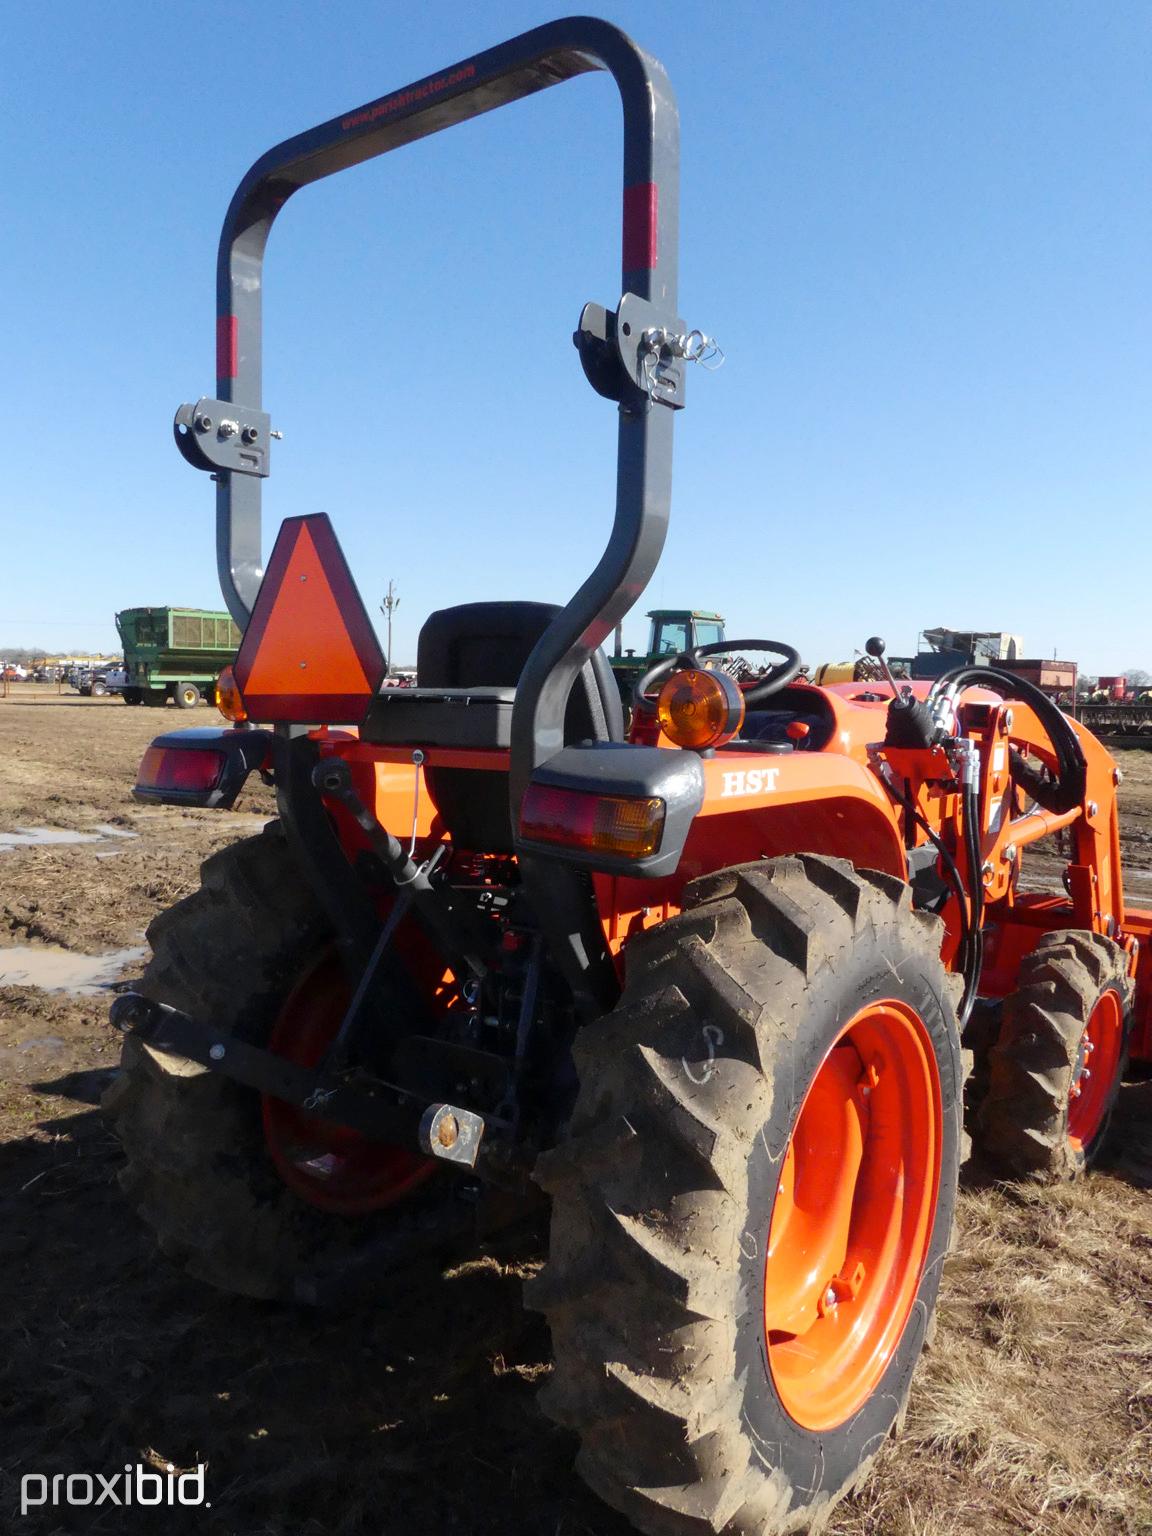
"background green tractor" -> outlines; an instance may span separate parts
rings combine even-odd
[[[622,648],[622,630],[617,628],[615,648],[610,663],[624,706],[630,707],[636,682],[659,661],[705,645],[721,643],[725,640],[724,619],[718,613],[703,610],[657,609],[646,614],[651,622],[647,651],[640,655]]]

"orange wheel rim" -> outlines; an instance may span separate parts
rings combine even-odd
[[[419,1187],[436,1168],[434,1161],[404,1148],[369,1139],[349,1127],[314,1117],[300,1108],[268,1095],[261,1095],[265,1144],[283,1182],[300,1198],[321,1209],[344,1215],[364,1214],[390,1206]],[[316,1067],[336,1034],[348,1004],[349,988],[335,951],[330,951],[301,981],[286,1002],[269,1037],[268,1048],[302,1067]]]
[[[1080,1040],[1069,1098],[1068,1134],[1070,1144],[1078,1151],[1091,1144],[1100,1131],[1108,1110],[1112,1087],[1119,1069],[1123,1034],[1123,1011],[1118,994],[1111,990],[1103,993],[1095,1005]]]
[[[782,1404],[799,1426],[815,1432],[834,1428],[857,1411],[876,1388],[901,1337],[916,1296],[932,1235],[941,1175],[942,1107],[939,1072],[926,1028],[912,1007],[887,999],[861,1010],[843,1029],[822,1062],[806,1094],[783,1161],[772,1212],[764,1282],[764,1321],[769,1371]]]

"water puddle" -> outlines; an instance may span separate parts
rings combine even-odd
[[[43,827],[21,827],[12,832],[0,831],[0,853],[18,848],[45,846],[55,846],[96,843],[110,839],[130,839],[138,837],[138,833],[108,824],[98,824],[91,832],[83,832],[65,828]]]
[[[38,846],[52,846],[98,842],[102,840],[102,834],[97,831],[86,833],[68,829],[45,827],[22,827],[13,832],[0,832],[0,851],[8,851],[15,848]]]
[[[31,986],[50,993],[65,992],[75,996],[96,996],[112,987],[127,967],[140,963],[149,954],[146,946],[130,947],[95,956],[76,953],[57,946],[32,945],[0,948],[0,986]]]

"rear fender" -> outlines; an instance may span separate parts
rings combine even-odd
[[[804,852],[840,857],[861,868],[873,868],[907,879],[907,865],[899,824],[890,798],[870,770],[840,753],[807,753],[753,754],[720,752],[704,761],[705,799],[687,840],[677,874],[684,882],[734,863]]]
[[[199,727],[165,733],[155,738],[143,756],[132,792],[134,799],[145,803],[227,809],[233,806],[251,771],[268,771],[272,761],[273,735],[268,731],[244,727],[232,728]]]
[[[843,858],[858,868],[877,869],[906,881],[908,870],[899,824],[889,797],[868,768],[838,753],[719,753],[701,760],[705,780],[703,804],[693,820],[675,874],[657,880],[601,874],[596,877],[596,894],[610,945],[615,952],[629,936],[672,915],[682,907],[684,886],[690,881],[725,867],[800,852]]]

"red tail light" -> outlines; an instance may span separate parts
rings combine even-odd
[[[213,790],[219,782],[225,761],[224,754],[213,751],[158,747],[154,745],[148,748],[142,760],[137,778],[137,788],[164,791],[179,790],[201,792]]]

